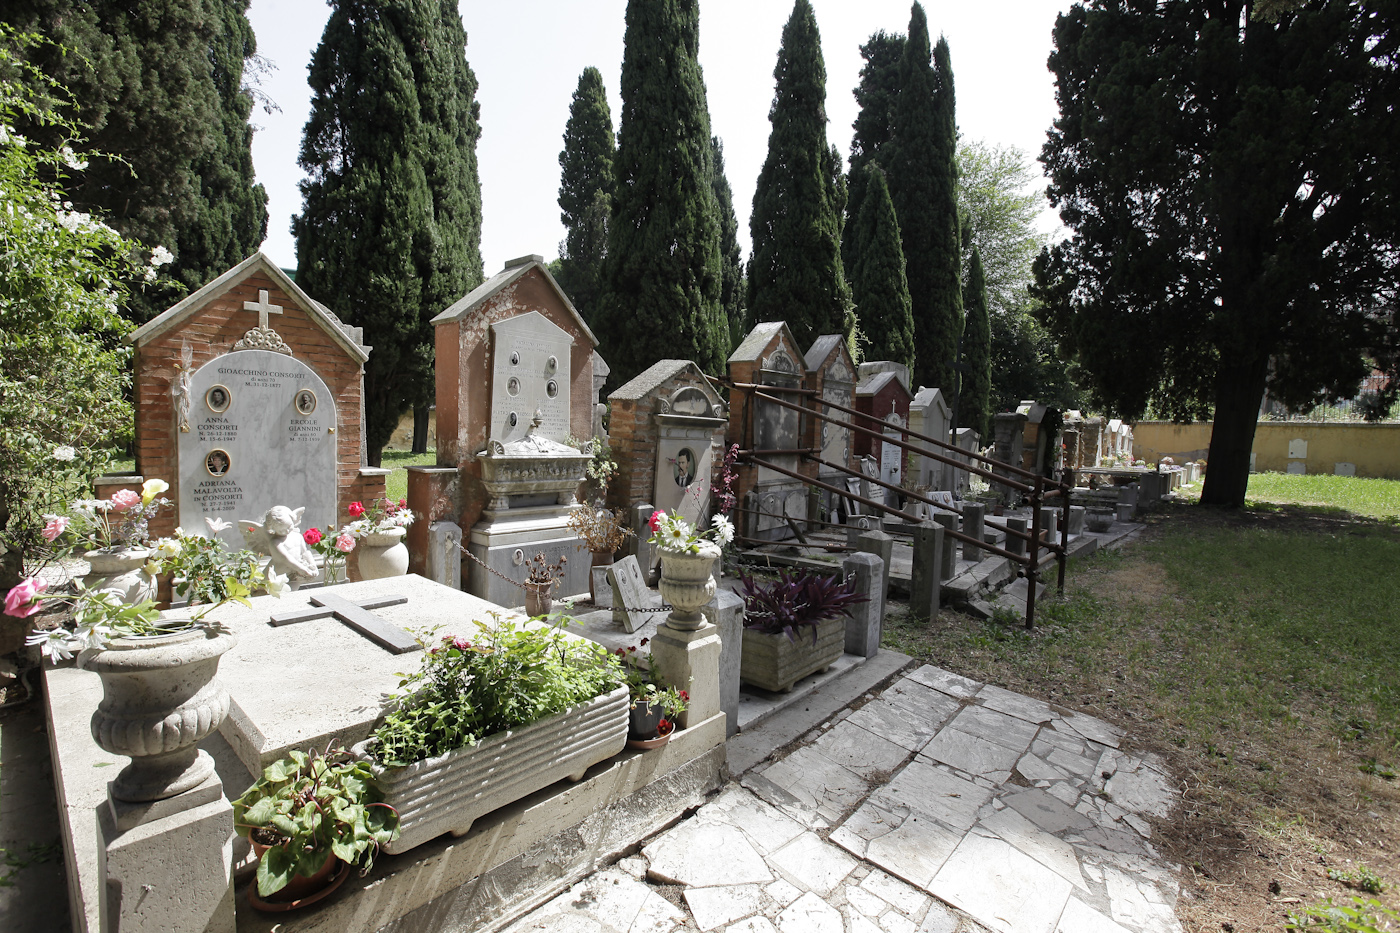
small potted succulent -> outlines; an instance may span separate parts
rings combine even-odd
[[[398,836],[398,813],[384,801],[368,761],[357,759],[343,748],[328,747],[324,753],[295,751],[264,769],[258,781],[233,802],[235,830],[249,840],[259,858],[255,884],[249,888],[249,903],[262,910],[286,910],[316,902],[339,887],[356,864],[362,876],[371,869],[376,852]]]
[[[372,500],[368,508],[358,501],[350,503],[347,510],[352,521],[342,530],[350,533],[359,543],[358,566],[361,579],[366,580],[403,575],[408,571],[409,554],[403,539],[407,528],[414,520],[414,513],[407,508],[404,498],[396,502],[386,498]]]
[[[391,699],[382,725],[353,751],[372,762],[373,773],[400,819],[400,838],[384,847],[390,854],[405,851],[446,832],[463,836],[477,818],[564,778],[580,781],[589,767],[623,750],[627,737],[628,697],[617,658],[601,646],[547,625],[494,617],[491,622],[477,622],[474,637],[421,635],[424,650],[420,669],[402,680],[399,694]]]
[[[689,693],[667,683],[656,669],[654,657],[649,651],[643,660],[638,655],[638,645],[615,649],[615,653],[623,664],[624,681],[629,690],[629,730],[627,747],[638,749],[651,749],[665,744],[676,729],[679,716],[688,708]],[[645,647],[649,639],[643,639],[639,647]]]
[[[626,526],[621,516],[612,510],[585,504],[574,509],[568,521],[568,527],[577,533],[581,540],[580,550],[587,549],[592,554],[592,567],[603,567],[614,563],[614,553],[625,544],[628,538],[634,536],[634,532]],[[597,599],[591,572],[590,574],[589,589],[591,597]]]
[[[561,555],[556,563],[549,563],[543,551],[526,561],[527,578],[523,585],[525,592],[524,606],[527,615],[533,618],[549,615],[553,607],[553,593],[559,587],[567,560],[567,555]]]
[[[842,656],[845,643],[844,617],[850,617],[849,605],[868,600],[854,591],[854,580],[842,580],[839,575],[825,576],[809,571],[792,572],[782,571],[778,580],[764,583],[741,573],[741,594],[745,603],[745,617],[741,658],[741,679],[759,688],[775,692],[787,692],[801,678],[828,667]]]

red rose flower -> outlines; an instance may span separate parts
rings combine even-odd
[[[406,498],[401,498],[398,503],[398,507],[401,509],[406,508]]]
[[[353,518],[358,518],[364,514],[365,508],[361,502],[356,501],[351,503],[348,507],[348,513]]]
[[[303,532],[303,538],[308,545],[315,545],[321,542],[323,536],[321,530],[315,527],[312,527]]]
[[[660,523],[665,514],[663,510],[657,510],[652,515],[648,523],[653,533],[657,532]]]

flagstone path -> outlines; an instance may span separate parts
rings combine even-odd
[[[1173,909],[1178,888],[1172,871],[1152,846],[1149,816],[1166,816],[1175,802],[1171,782],[1159,760],[1120,752],[1122,730],[1096,719],[926,665],[902,677],[869,702],[843,711],[784,757],[757,766],[684,821],[648,842],[638,854],[589,877],[507,928],[508,933],[669,933],[682,930],[752,933],[1180,933]]]

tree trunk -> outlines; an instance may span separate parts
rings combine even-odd
[[[415,454],[427,453],[428,447],[429,414],[430,408],[426,405],[414,407],[414,419],[411,452]]]
[[[1240,509],[1244,505],[1250,470],[1250,457],[1268,370],[1268,358],[1263,356],[1255,362],[1244,363],[1222,361],[1217,377],[1215,411],[1205,482],[1201,500],[1202,504]]]

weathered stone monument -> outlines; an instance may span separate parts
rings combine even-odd
[[[362,345],[362,330],[343,324],[334,314],[306,294],[262,253],[255,254],[127,336],[135,346],[136,472],[144,477],[165,479],[179,513],[158,519],[152,533],[169,535],[176,525],[203,530],[205,517],[231,522],[221,536],[232,549],[243,546],[235,520],[259,518],[276,505],[303,509],[302,528],[342,522],[348,503],[383,496],[386,470],[366,468],[363,435],[363,365],[371,348]]]
[[[817,338],[805,355],[806,366],[813,378],[812,387],[819,399],[853,409],[856,369],[841,335],[825,335]],[[853,432],[846,426],[821,420],[814,428],[820,458],[827,463],[851,469],[853,454]],[[829,466],[818,464],[817,475],[819,480],[833,486],[844,487],[848,474]],[[823,490],[819,499],[826,511],[829,521],[836,522],[843,511],[839,496]],[[827,415],[847,421],[851,417],[848,413],[827,407],[822,410]]]
[[[558,596],[587,591],[589,562],[567,520],[590,455],[565,443],[570,438],[591,439],[596,404],[594,366],[596,339],[548,271],[541,257],[533,254],[508,262],[503,270],[436,316],[437,466],[457,468],[456,488],[441,473],[410,473],[409,503],[429,525],[454,518],[473,558],[464,572],[466,590],[499,605],[521,605],[527,560],[542,552],[550,564],[567,557]],[[424,533],[410,539],[410,548],[427,547]]]
[[[891,368],[876,368],[880,363],[862,364],[863,379],[856,386],[854,407],[866,417],[856,417],[855,424],[871,430],[877,430],[895,442],[905,441],[906,436],[903,432],[907,426],[911,399],[907,386],[901,377],[904,367],[898,364],[889,364]],[[905,451],[897,443],[883,442],[858,431],[854,444],[856,455],[874,457],[878,464],[878,479],[885,483],[900,487],[904,482]],[[887,487],[873,484],[872,495],[894,508],[898,506],[898,493]]]
[[[950,409],[940,389],[921,387],[909,404],[909,431],[949,443]],[[949,476],[950,467],[940,461],[920,455],[912,455],[911,460],[912,480],[916,489],[932,491],[953,489]],[[915,438],[914,443],[919,446],[930,447],[940,453],[948,453]]]

